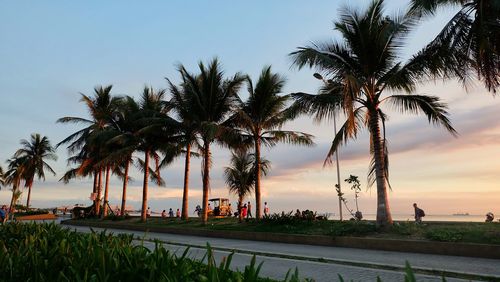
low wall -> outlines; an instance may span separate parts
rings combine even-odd
[[[284,234],[279,233],[215,230],[209,230],[182,228],[176,228],[157,226],[149,227],[130,224],[115,224],[112,222],[93,222],[73,220],[67,220],[60,223],[65,225],[84,226],[153,232],[208,237],[245,240],[262,241],[283,243],[327,246],[378,250],[402,252],[420,253],[446,255],[500,259],[500,245],[443,242],[412,240],[386,239],[359,237],[336,237],[312,235]]]

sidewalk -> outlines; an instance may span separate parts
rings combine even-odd
[[[148,233],[137,231],[130,231],[107,229],[114,233],[127,233],[147,240],[156,239],[169,244],[178,246],[205,247],[207,242],[213,247],[221,251],[228,251],[235,250],[242,254],[249,254],[256,253],[260,256],[290,259],[313,262],[327,262],[331,264],[369,268],[381,270],[395,268],[403,268],[407,260],[414,269],[446,271],[460,274],[464,273],[474,275],[496,277],[500,282],[500,260],[449,256],[422,254],[368,250],[345,248],[276,243],[215,238],[158,233]],[[88,233],[89,228],[85,227],[68,226],[69,228]],[[93,230],[102,230],[97,227]]]

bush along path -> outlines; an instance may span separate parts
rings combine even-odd
[[[230,270],[232,254],[223,260],[220,265],[216,265],[212,250],[208,248],[206,259],[200,260],[194,260],[187,257],[187,250],[179,257],[163,248],[158,241],[152,251],[142,245],[133,244],[133,236],[123,234],[115,236],[105,232],[84,234],[64,229],[55,224],[10,223],[0,227],[0,275],[2,281],[179,281],[276,281],[259,277],[260,265],[256,265],[254,257],[248,266],[241,272]],[[290,272],[284,281],[299,281],[297,272]]]

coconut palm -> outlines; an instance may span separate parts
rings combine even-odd
[[[243,134],[253,146],[255,155],[255,185],[256,207],[256,218],[261,219],[261,171],[259,168],[261,164],[261,146],[271,147],[280,142],[291,144],[313,146],[312,135],[301,132],[281,130],[282,126],[293,118],[287,105],[291,95],[280,95],[285,83],[285,79],[278,74],[272,73],[270,65],[263,68],[259,78],[255,86],[250,78],[247,79],[249,96],[247,100],[236,110],[236,113],[232,119],[241,130]]]
[[[198,154],[193,152],[193,147],[197,150],[200,146],[196,137],[197,129],[194,116],[195,111],[194,106],[189,100],[184,88],[187,84],[183,84],[179,87],[175,85],[169,80],[167,79],[172,97],[169,103],[172,108],[176,113],[179,119],[180,119],[179,126],[181,134],[180,141],[184,148],[185,161],[184,172],[183,190],[182,211],[182,219],[187,220],[189,216],[189,209],[188,205],[190,162],[192,156],[198,156]]]
[[[8,167],[7,165],[7,170],[4,174],[4,184],[12,186],[12,195],[10,204],[9,209],[10,213],[13,213],[15,209],[15,205],[20,197],[21,193],[20,189],[22,181],[25,180],[25,166],[22,165],[22,161],[17,158],[12,158],[7,161]]]
[[[164,100],[166,91],[163,89],[155,90],[149,87],[145,87],[138,105],[139,110],[136,114],[134,124],[135,128],[134,132],[135,141],[131,142],[137,151],[144,152],[144,161],[138,163],[142,165],[144,174],[143,183],[143,193],[141,215],[141,220],[146,222],[146,218],[148,195],[148,183],[150,176],[155,176],[154,178],[158,184],[163,185],[162,181],[160,177],[160,152],[165,152],[172,146],[170,138],[175,130],[175,122],[167,115],[168,109]],[[153,171],[150,168],[150,158],[153,158],[155,166]],[[173,159],[169,156],[169,160]]]
[[[435,14],[438,8],[445,6],[459,7],[459,10],[445,26],[443,29],[429,45],[432,48],[440,48],[446,51],[445,56],[452,55],[456,57],[455,64],[449,64],[452,74],[456,74],[459,78],[465,82],[471,76],[471,72],[475,72],[479,79],[483,80],[485,87],[491,92],[496,93],[500,84],[500,1],[492,0],[411,0],[411,10],[418,16],[430,16]]]
[[[81,97],[80,101],[86,104],[91,119],[70,116],[58,119],[58,123],[64,123],[85,124],[84,128],[72,134],[57,144],[57,147],[63,144],[68,144],[67,148],[69,153],[74,156],[67,161],[80,164],[77,169],[71,169],[64,175],[63,179],[67,181],[72,177],[93,175],[95,184],[93,192],[97,194],[94,201],[96,214],[100,214],[100,205],[102,189],[102,175],[107,167],[100,162],[105,156],[105,151],[104,144],[97,142],[92,142],[92,136],[96,135],[99,131],[103,131],[115,123],[115,118],[120,98],[111,96],[112,85],[104,87],[100,86],[94,87],[94,96],[88,96],[80,93]]]
[[[134,135],[136,128],[135,123],[139,110],[139,106],[132,97],[127,96],[122,99],[116,121],[116,126],[112,128],[111,134],[114,134],[114,137],[111,137],[108,142],[118,146],[108,157],[113,162],[120,164],[124,170],[123,176],[122,195],[120,214],[124,216],[126,207],[127,188],[129,180],[130,180],[129,173],[130,166],[134,164],[133,155],[138,141]]]
[[[202,202],[203,210],[202,221],[206,224],[208,217],[208,195],[210,187],[211,144],[217,140],[221,145],[226,142],[223,140],[234,136],[231,128],[223,126],[232,110],[237,99],[237,93],[246,78],[237,72],[233,77],[224,80],[224,74],[217,59],[213,59],[206,67],[201,61],[199,65],[200,74],[196,75],[191,74],[181,65],[179,69],[182,79],[183,88],[186,102],[191,104],[191,110],[194,126],[197,131],[197,137],[200,141],[203,160],[202,164],[203,194]]]
[[[405,46],[404,40],[411,28],[416,24],[411,12],[391,17],[383,14],[383,0],[371,2],[367,9],[363,12],[346,8],[342,10],[339,21],[335,22],[334,27],[341,35],[341,41],[330,41],[323,43],[315,43],[311,46],[301,47],[291,54],[293,64],[299,68],[306,66],[313,67],[328,77],[326,91],[319,95],[310,95],[302,93],[294,94],[297,99],[295,107],[304,109],[319,119],[330,117],[341,108],[346,115],[347,119],[335,136],[325,162],[331,161],[332,156],[339,146],[356,137],[360,127],[367,127],[370,135],[370,150],[372,159],[369,176],[371,180],[377,184],[377,224],[382,227],[392,224],[392,220],[387,193],[388,183],[388,153],[385,132],[385,123],[387,116],[381,107],[388,104],[402,113],[423,114],[427,117],[430,123],[441,125],[452,134],[457,134],[449,121],[446,103],[442,103],[438,97],[413,94],[420,80],[427,77],[432,70],[439,70],[442,64],[434,58],[435,50],[425,48],[405,62],[400,61],[400,51]],[[390,91],[407,93],[387,96]]]
[[[39,179],[45,180],[45,170],[47,170],[56,176],[55,172],[45,160],[57,160],[55,150],[50,143],[49,139],[45,136],[42,137],[40,134],[32,134],[30,141],[24,139],[20,141],[22,147],[15,152],[14,157],[20,160],[21,164],[24,168],[25,187],[28,187],[28,193],[27,197],[26,208],[29,209],[31,196],[31,192],[35,176]]]
[[[241,211],[243,201],[245,197],[251,194],[255,186],[256,176],[255,170],[258,169],[265,175],[269,170],[270,166],[268,160],[261,160],[259,165],[256,167],[255,155],[239,150],[232,153],[230,164],[232,164],[224,169],[224,177],[230,192],[238,196],[238,207],[237,207],[239,218],[239,222],[242,222],[243,218]]]

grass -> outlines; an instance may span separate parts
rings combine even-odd
[[[418,225],[412,222],[395,222],[394,226],[387,230],[379,230],[372,221],[363,221],[359,222],[349,221],[333,221],[329,220],[317,221],[304,221],[300,220],[275,222],[269,221],[258,222],[251,220],[240,223],[234,218],[210,219],[207,225],[203,225],[199,218],[192,218],[188,221],[182,221],[176,218],[151,218],[144,224],[137,217],[121,220],[115,220],[111,224],[126,225],[133,225],[153,227],[181,228],[215,230],[222,230],[277,233],[311,235],[342,236],[369,237],[393,239],[427,240],[434,241],[494,244],[500,244],[500,223],[443,222],[428,222]],[[103,221],[96,219],[87,219],[91,221]]]

